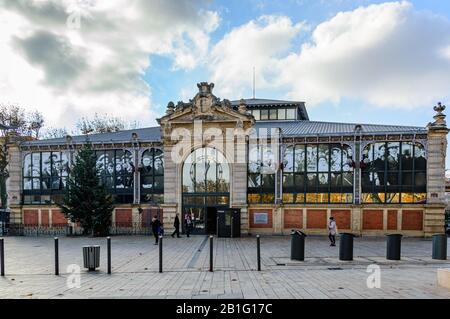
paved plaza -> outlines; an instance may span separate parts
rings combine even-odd
[[[326,237],[306,237],[305,262],[290,261],[290,236],[261,236],[261,261],[262,271],[257,272],[256,237],[230,238],[214,238],[214,272],[209,272],[209,240],[207,236],[196,236],[177,238],[165,237],[163,243],[164,273],[158,273],[158,249],[152,237],[136,236],[112,237],[112,275],[106,274],[106,239],[79,237],[75,238],[61,237],[59,241],[60,276],[54,276],[54,249],[52,237],[5,237],[6,276],[0,279],[0,298],[183,298],[187,299],[204,298],[414,298],[450,298],[450,290],[437,286],[436,274],[438,268],[450,268],[450,261],[439,261],[431,259],[432,239],[406,238],[402,239],[402,261],[389,261],[385,259],[386,249],[385,238],[373,238],[369,237],[355,238],[354,247],[354,261],[349,262],[339,261],[339,247],[330,247]],[[82,250],[83,245],[101,245],[101,267],[93,273],[83,269]],[[367,267],[375,263],[381,267],[380,288],[368,288],[367,280],[371,273],[367,272]],[[74,264],[81,266],[80,286],[71,288],[67,283],[73,282],[74,275],[67,266]]]

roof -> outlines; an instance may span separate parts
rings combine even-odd
[[[426,134],[427,132],[426,128],[422,127],[391,125],[365,124],[353,123],[339,123],[329,122],[307,121],[257,121],[255,125],[255,129],[269,128],[267,129],[276,128],[281,128],[281,134],[284,136],[307,136],[330,135],[354,134],[356,125],[361,125],[361,134],[388,133],[421,133]]]
[[[131,130],[125,130],[117,132],[105,133],[86,135],[72,136],[72,143],[83,143],[86,141],[87,137],[91,143],[107,143],[132,142],[132,133],[137,133],[138,139],[139,141],[154,142],[158,142],[161,140],[160,135],[160,127],[151,127],[147,128],[142,128]],[[38,140],[27,142],[20,144],[24,146],[39,145],[57,145],[66,144],[66,138],[64,137],[62,138],[48,139]]]
[[[423,127],[388,125],[367,124],[347,123],[321,122],[313,121],[256,121],[255,126],[256,130],[264,129],[281,128],[281,132],[283,136],[308,136],[331,135],[354,134],[355,125],[361,125],[361,134],[392,133],[402,133],[406,134],[411,133],[426,134],[427,130]],[[132,133],[137,133],[139,141],[152,142],[158,142],[161,140],[160,133],[160,127],[150,127],[131,130],[126,130],[118,132],[76,136],[72,136],[73,143],[85,143],[87,136],[90,142],[95,143],[115,143],[128,142],[132,141]],[[55,139],[37,140],[24,142],[20,145],[27,146],[52,145],[62,145],[66,144],[66,138],[57,138]]]
[[[306,120],[310,120],[305,106],[305,102],[297,101],[292,101],[278,100],[268,99],[252,98],[250,99],[243,99],[245,102],[248,108],[252,109],[253,108],[268,108],[273,107],[290,106],[294,106],[298,109],[299,115],[299,119]],[[236,109],[239,105],[241,100],[233,100],[235,101],[230,101],[231,105]]]
[[[296,101],[272,100],[274,99],[264,99],[254,98],[256,99],[250,98],[252,99],[244,99],[245,103],[249,106],[267,106],[274,105],[278,106],[283,105],[293,105],[291,106],[298,105],[302,105],[306,104],[304,102]],[[239,106],[240,100],[233,100],[235,101],[230,101],[233,106]]]

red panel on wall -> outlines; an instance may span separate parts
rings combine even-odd
[[[50,212],[52,212],[52,225],[67,225],[68,221],[63,213],[58,209],[54,209]]]
[[[335,209],[337,210],[331,210],[331,214],[335,219],[337,226],[338,230],[341,229],[351,229],[351,211],[349,210],[339,210]]]
[[[325,210],[312,210],[308,209],[307,212],[307,228],[310,229],[326,229],[327,227],[327,211]]]
[[[383,210],[364,210],[363,213],[363,229],[366,230],[382,230],[383,228]]]
[[[49,226],[49,210],[41,210],[41,225],[44,226]]]
[[[423,211],[415,210],[403,210],[402,213],[402,230],[423,230]]]
[[[116,226],[125,227],[131,227],[132,225],[132,209],[116,209],[115,212],[115,222]]]
[[[388,230],[397,230],[397,220],[398,214],[397,210],[388,210],[388,214],[387,227]]]
[[[251,209],[250,212],[250,228],[272,228],[273,226],[273,214],[272,209]]]
[[[284,228],[300,228],[300,230],[303,226],[303,210],[301,209],[285,209],[284,212]]]
[[[27,225],[37,226],[38,224],[38,210],[24,210],[24,224]]]

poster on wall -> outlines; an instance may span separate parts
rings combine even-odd
[[[254,224],[268,224],[268,213],[266,212],[261,212],[259,213],[254,213],[253,218],[254,218],[253,223]]]

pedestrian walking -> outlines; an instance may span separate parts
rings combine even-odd
[[[329,218],[328,226],[328,230],[329,234],[328,236],[330,240],[331,243],[330,246],[336,246],[336,242],[337,226],[333,216]]]
[[[190,235],[192,228],[192,219],[190,214],[188,212],[185,216],[185,225],[186,233],[187,237],[190,237]]]
[[[173,233],[171,235],[173,239],[176,233],[178,239],[179,237],[180,239],[180,233],[179,229],[180,225],[179,214],[177,213],[175,217],[174,223],[173,225],[175,229]]]
[[[158,243],[159,237],[159,235],[161,232],[162,225],[160,221],[159,220],[157,215],[155,215],[152,220],[151,224],[153,236],[155,237],[155,245],[159,244]]]

